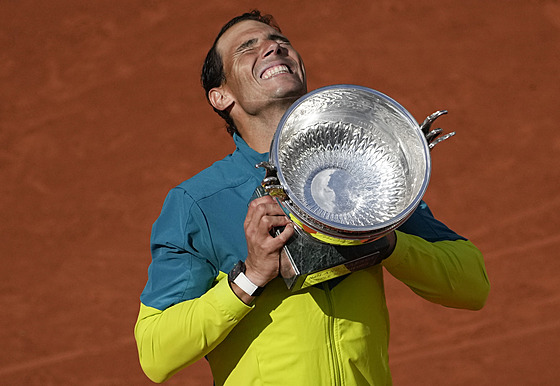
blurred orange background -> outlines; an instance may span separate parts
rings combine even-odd
[[[272,14],[305,60],[310,89],[337,83],[359,84],[384,92],[404,105],[419,121],[438,109],[450,110],[436,124],[458,135],[434,148],[432,177],[426,198],[437,217],[475,242],[484,253],[492,288],[486,307],[478,312],[447,309],[424,301],[388,275],[386,285],[392,328],[390,353],[394,385],[551,385],[559,381],[558,346],[560,339],[560,226],[559,213],[560,149],[560,2],[556,0],[468,1],[288,1],[263,4],[252,1],[56,1],[5,0],[0,3],[0,249],[1,264],[0,301],[4,314],[0,322],[0,385],[149,385],[138,363],[133,333],[141,292],[148,276],[150,230],[169,189],[233,150],[233,143],[220,119],[207,104],[199,80],[200,66],[220,27],[233,16],[256,7]],[[174,376],[167,384],[212,385],[211,375],[204,360]]]

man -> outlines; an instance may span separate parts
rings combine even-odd
[[[481,254],[474,245],[435,219],[423,202],[406,223],[387,236],[393,251],[382,263],[346,276],[292,293],[278,276],[280,250],[293,234],[295,227],[271,197],[250,200],[265,173],[254,165],[268,159],[267,152],[281,116],[296,99],[307,92],[305,69],[300,56],[269,18],[255,11],[233,19],[223,27],[207,57],[202,78],[209,102],[226,121],[237,147],[235,152],[170,191],[152,231],[152,262],[149,268],[149,278],[141,297],[141,306],[135,331],[141,365],[150,379],[161,383],[183,368],[206,356],[210,364],[216,385],[383,385],[392,383],[387,361],[389,325],[383,286],[382,266],[422,297],[449,307],[480,309],[485,302],[489,287]],[[274,238],[270,230],[284,226],[284,231]]]

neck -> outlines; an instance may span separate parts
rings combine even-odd
[[[280,120],[287,109],[284,105],[283,107],[271,109],[264,114],[260,114],[252,116],[247,116],[247,118],[238,123],[238,130],[245,141],[251,148],[260,153],[268,152],[275,133]]]

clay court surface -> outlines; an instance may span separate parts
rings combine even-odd
[[[289,1],[260,4],[248,1],[56,1],[4,0],[0,2],[0,248],[1,263],[0,385],[151,385],[139,367],[133,333],[141,293],[147,277],[150,229],[169,189],[234,149],[220,119],[207,105],[198,78],[202,60],[220,26],[232,16],[257,6],[273,14],[306,62],[310,89],[337,83],[360,84],[386,93],[402,104],[420,121],[437,109],[450,110],[437,125],[458,135],[434,148],[432,177],[426,198],[437,217],[474,241],[484,253],[492,288],[486,307],[478,312],[448,309],[426,302],[388,275],[386,286],[392,325],[390,354],[394,385],[555,385],[560,377],[560,218],[560,2],[555,0],[469,1]],[[203,360],[170,379],[169,385],[212,385],[207,365]]]

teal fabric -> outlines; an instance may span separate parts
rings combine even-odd
[[[220,271],[228,272],[238,260],[245,260],[247,253],[243,224],[249,203],[256,187],[260,184],[265,174],[264,169],[254,167],[260,162],[268,160],[268,153],[257,153],[247,145],[241,137],[234,135],[236,151],[171,190],[165,200],[160,216],[153,225],[151,239],[152,262],[149,268],[149,278],[141,297],[141,301],[144,305],[162,310],[180,302],[201,296],[209,289]],[[442,223],[435,219],[426,203],[422,202],[408,220],[398,229],[402,232],[418,236],[430,242],[464,239]]]

